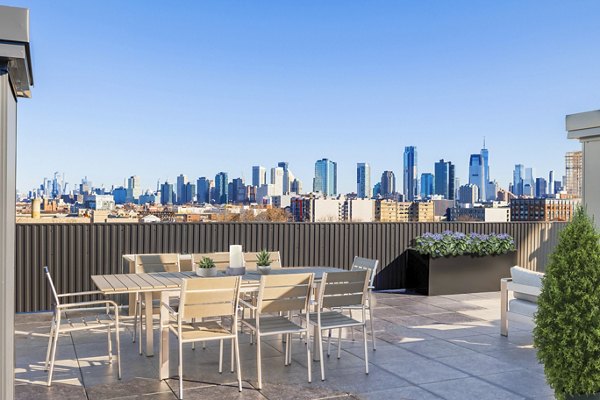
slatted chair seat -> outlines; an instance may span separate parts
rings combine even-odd
[[[321,326],[325,329],[334,329],[339,327],[362,326],[364,323],[351,317],[336,311],[330,311],[326,312],[321,312]],[[310,324],[317,324],[317,315],[313,313],[309,316]]]
[[[61,332],[68,332],[86,330],[100,329],[106,332],[107,326],[116,326],[116,321],[115,321],[105,316],[87,316],[89,317],[75,318],[67,318],[62,320],[60,328]]]
[[[182,323],[182,338],[184,341],[193,340],[207,340],[225,338],[231,338],[232,332],[231,330],[224,327],[216,321],[206,321],[208,322],[186,323]],[[178,323],[176,322],[171,322],[170,329],[177,335]]]
[[[286,317],[282,316],[269,316],[267,317],[262,317],[260,320],[260,329],[263,334],[270,334],[274,335],[284,333],[296,332],[298,333],[303,332],[307,329],[295,323]],[[253,329],[256,329],[256,321],[253,319],[247,319],[242,322],[247,325]]]

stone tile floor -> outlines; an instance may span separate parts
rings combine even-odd
[[[184,398],[189,399],[387,399],[462,399],[554,399],[553,393],[545,381],[542,366],[537,363],[533,346],[530,326],[512,324],[508,339],[499,335],[499,292],[463,295],[428,297],[395,293],[377,293],[375,316],[377,351],[369,350],[370,374],[365,376],[361,334],[356,330],[354,342],[347,331],[343,335],[341,359],[337,359],[334,352],[326,361],[326,381],[320,381],[319,364],[313,362],[313,383],[307,383],[306,357],[303,342],[295,338],[292,365],[284,368],[281,338],[263,342],[263,390],[255,390],[255,347],[250,345],[248,335],[241,336],[241,353],[244,390],[239,393],[226,355],[223,374],[218,374],[218,345],[209,343],[204,351],[199,345],[194,352],[188,344],[184,357]],[[16,316],[16,399],[90,399],[136,399],[141,400],[176,399],[178,380],[158,381],[158,357],[139,356],[136,344],[132,343],[131,324],[126,323],[121,336],[123,377],[120,382],[116,376],[116,364],[107,361],[106,333],[75,333],[60,338],[53,387],[45,387],[46,373],[43,369],[49,326],[49,314],[25,314]],[[172,351],[171,376],[177,378],[177,353]]]

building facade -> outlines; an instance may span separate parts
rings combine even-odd
[[[418,179],[417,154],[416,146],[406,146],[404,151],[403,162],[403,186],[405,198],[410,201],[414,200],[419,196]]]
[[[566,175],[565,184],[565,188],[568,194],[581,198],[582,196],[583,168],[583,155],[582,151],[575,151],[573,152],[567,152],[565,156],[565,177]]]
[[[266,168],[262,166],[253,166],[252,169],[252,185],[258,187],[259,187],[267,183],[266,178]]]
[[[225,172],[219,172],[215,177],[215,185],[214,198],[214,202],[218,204],[228,204],[228,174]]]
[[[485,181],[484,183],[485,176],[484,163],[483,158],[481,154],[471,154],[469,164],[469,184],[477,186],[478,190],[478,196],[477,201],[485,201],[486,197],[485,192]]]
[[[434,193],[434,175],[430,173],[422,173],[421,176],[421,190],[420,192],[421,198],[430,198]]]
[[[434,164],[434,193],[441,196],[449,200],[454,200],[456,191],[455,186],[455,172],[454,165],[449,161],[445,161],[442,159]]]
[[[325,158],[315,162],[315,176],[313,182],[313,191],[320,193],[326,196],[337,196],[337,163]]]
[[[369,163],[357,163],[357,197],[363,199],[369,199],[372,197],[371,186],[371,171]]]
[[[375,220],[379,222],[432,222],[435,220],[434,215],[434,204],[431,202],[402,202],[386,199],[380,199],[375,201]]]
[[[543,199],[533,198],[519,198],[510,200],[511,217],[511,221],[569,221],[572,219],[576,206],[581,203],[579,199],[557,199],[547,198]]]

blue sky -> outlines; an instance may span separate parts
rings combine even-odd
[[[600,54],[596,49],[600,31],[600,2],[472,1],[332,1],[322,2],[260,1],[168,2],[159,1],[8,1],[4,4],[30,7],[32,50],[35,84],[32,99],[19,101],[18,188],[27,191],[55,171],[64,171],[68,182],[77,184],[85,174],[96,185],[120,185],[127,176],[139,174],[144,187],[155,187],[157,179],[174,181],[179,172],[194,178],[227,171],[230,177],[244,176],[250,182],[252,165],[273,166],[283,159],[310,190],[316,159],[326,157],[338,162],[339,188],[342,192],[355,190],[356,162],[370,162],[373,184],[385,169],[392,169],[400,178],[404,145],[417,145],[419,172],[433,172],[433,163],[441,158],[455,162],[462,183],[466,182],[469,154],[480,150],[484,135],[490,152],[491,177],[507,186],[515,162],[534,167],[536,176],[545,176],[552,168],[558,177],[564,174],[564,152],[580,148],[577,142],[566,140],[564,115],[600,107]]]

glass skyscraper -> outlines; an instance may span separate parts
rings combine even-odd
[[[449,161],[447,162],[442,159],[440,161],[435,163],[434,172],[434,194],[440,195],[449,200],[455,200],[455,174],[454,165]]]
[[[253,166],[252,169],[252,185],[258,187],[262,186],[262,185],[266,184],[266,168],[262,166]]]
[[[421,176],[421,180],[420,185],[421,187],[420,194],[422,198],[430,198],[434,193],[434,175],[430,173],[422,173]]]
[[[215,177],[215,199],[214,199],[217,204],[228,204],[228,174],[225,172],[219,172]]]
[[[523,195],[523,185],[525,174],[525,169],[524,165],[520,164],[516,164],[513,173],[513,194],[517,196]]]
[[[197,181],[197,202],[200,203],[209,203],[210,182],[209,181],[206,177],[200,177]]]
[[[357,198],[372,198],[371,189],[371,176],[370,165],[367,163],[357,163]]]
[[[337,196],[337,163],[325,158],[315,162],[315,176],[313,182],[313,191],[322,193],[323,195],[330,196]]]
[[[168,183],[169,182],[165,182],[165,183],[161,185],[161,204],[164,205],[172,205],[173,203],[173,198],[175,197],[173,191],[173,185]]]
[[[379,194],[383,197],[387,198],[390,197],[396,193],[396,179],[393,171],[383,171],[380,184],[380,190]]]
[[[416,146],[406,146],[404,151],[403,166],[403,184],[404,194],[408,201],[413,201],[419,195],[418,184],[417,153]]]
[[[483,158],[481,154],[473,154],[470,156],[469,167],[469,183],[478,187],[478,201],[485,201],[486,198],[485,193],[486,186],[484,182],[484,165]]]

